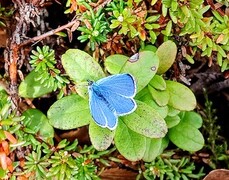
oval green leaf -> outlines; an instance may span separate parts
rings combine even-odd
[[[151,95],[148,89],[148,87],[145,88],[136,95],[135,99],[139,100],[145,103],[150,106],[158,112],[162,118],[165,118],[167,116],[168,112],[168,106],[160,106],[153,100]]]
[[[82,98],[78,95],[72,94],[74,95],[67,96],[55,102],[50,108],[47,113],[48,118],[51,125],[56,128],[65,130],[72,129],[83,126],[89,124],[90,120],[92,119],[90,113],[89,108],[88,101]]]
[[[167,116],[165,119],[166,123],[168,128],[171,128],[179,124],[181,119],[180,118],[177,114],[176,116]]]
[[[33,131],[35,132],[33,133],[39,133],[39,137],[45,141],[46,142],[50,144],[52,144],[53,143],[54,131],[53,127],[49,124],[47,117],[40,111],[36,109],[29,109],[25,111],[24,111],[22,115],[24,117],[23,121],[26,127]]]
[[[182,116],[182,121],[193,126],[198,129],[199,128],[203,125],[202,124],[203,121],[200,115],[197,113],[193,111],[189,111],[191,112],[185,112],[184,116]]]
[[[192,91],[187,87],[182,84],[178,83],[179,82],[170,81],[166,81],[167,87],[168,93],[169,91],[170,98],[168,104],[169,105],[176,109],[185,111],[189,111],[193,110],[196,106],[196,99]]]
[[[157,73],[158,74],[162,74],[164,73],[171,67],[175,60],[177,52],[177,48],[175,43],[169,40],[165,42],[159,46],[156,53],[159,58],[159,67]]]
[[[19,91],[19,96],[27,98],[35,98],[40,97],[53,91],[51,87],[47,88],[49,87],[45,86],[38,81],[34,80],[37,78],[38,74],[34,69],[33,71],[31,71],[21,83],[20,83],[18,91]]]
[[[166,83],[162,76],[156,74],[150,82],[149,85],[158,90],[165,90],[166,88]]]
[[[191,125],[187,123],[181,121],[178,125],[170,129],[168,133],[169,139],[178,147],[184,150],[185,150],[193,152],[197,151],[203,148],[204,144],[204,139],[202,135],[198,129]]]
[[[161,148],[162,139],[156,139],[146,138],[146,149],[144,154],[143,159],[145,162],[151,162],[159,155]]]
[[[148,87],[149,91],[151,94],[156,103],[160,106],[166,106],[168,103],[170,96],[169,97],[169,92],[167,90],[163,91],[157,90],[151,86],[149,85]]]
[[[115,144],[119,152],[127,159],[131,161],[137,161],[141,159],[144,155],[144,153],[146,149],[146,138],[143,136],[135,132],[130,129],[123,123],[121,119],[119,119],[119,123],[117,128],[116,131],[114,139]]]
[[[105,62],[105,66],[108,72],[112,74],[119,74],[121,70],[129,58],[130,57],[128,57],[124,55],[118,54],[114,54],[116,55],[111,55],[106,58]]]
[[[101,67],[100,66],[90,55],[83,51],[78,49],[68,49],[62,56],[62,62],[63,66],[66,71],[67,74],[76,82],[80,82],[90,80],[97,80],[101,78],[105,77],[105,75]]]
[[[93,146],[99,151],[106,150],[111,144],[113,140],[115,133],[115,131],[112,131],[107,128],[103,128],[99,126],[92,120],[90,123],[89,128],[89,133],[90,139],[91,141]]]
[[[171,106],[168,106],[168,116],[175,116],[179,114],[180,112],[180,110],[178,110]]]
[[[166,124],[164,120],[155,109],[144,103],[139,101],[137,101],[138,107],[132,114],[122,117],[123,118],[123,122],[133,131],[147,137],[152,138],[159,138],[164,137],[167,132],[167,128]]]

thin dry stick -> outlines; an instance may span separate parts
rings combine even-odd
[[[103,8],[112,1],[110,0],[99,0],[98,2],[94,4],[94,10],[97,11],[101,8]],[[92,4],[91,2],[90,4]]]
[[[74,20],[70,22],[69,23],[59,27],[53,30],[47,32],[43,34],[32,38],[25,41],[20,44],[20,48],[21,47],[28,44],[32,43],[36,41],[39,41],[46,38],[59,32],[65,29],[72,27],[73,25],[78,23],[78,27],[80,23],[79,24],[79,20]]]

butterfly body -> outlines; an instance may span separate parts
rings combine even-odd
[[[132,113],[136,108],[136,103],[133,98],[136,93],[136,84],[134,78],[129,74],[117,74],[119,75],[114,75],[106,77],[95,82],[89,81],[89,89],[88,87],[89,95],[89,104],[91,113],[94,120],[99,126],[108,128],[112,130],[116,128],[118,120],[118,116],[121,116]]]

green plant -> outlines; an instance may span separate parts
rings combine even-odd
[[[97,46],[101,43],[106,42],[106,36],[108,32],[110,32],[109,26],[107,21],[106,20],[105,15],[102,11],[102,8],[101,8],[96,12],[94,12],[94,11],[90,5],[85,1],[81,1],[80,4],[84,6],[84,7],[88,9],[85,11],[81,17],[81,24],[78,30],[81,31],[81,35],[76,39],[80,40],[80,42],[84,42],[89,40],[89,47],[90,47],[93,52]]]
[[[32,178],[39,179],[52,179],[54,178],[59,180],[66,179],[80,179],[84,180],[99,179],[97,175],[97,169],[93,161],[94,160],[89,157],[96,153],[92,148],[85,147],[77,154],[78,148],[78,141],[76,140],[72,143],[64,139],[55,146],[51,146],[44,143],[37,144],[36,147],[26,158],[27,161],[25,162],[24,171],[20,174],[32,174]],[[94,156],[99,157],[95,154]]]
[[[59,96],[59,98],[62,97],[64,88],[69,82],[69,80],[63,75],[62,75],[60,70],[56,67],[55,52],[47,46],[43,46],[42,48],[38,47],[37,46],[37,51],[33,50],[32,49],[32,53],[30,63],[33,68],[34,66],[34,70],[33,70],[27,75],[26,79],[27,82],[24,81],[20,84],[19,89],[19,95],[26,97],[35,98],[51,92],[60,89]]]
[[[71,154],[68,153],[68,151],[61,150],[59,151],[54,153],[51,157],[49,161],[49,163],[51,164],[51,168],[50,166],[49,171],[46,176],[49,177],[55,177],[60,180],[65,179],[69,179],[74,176],[77,172],[78,170],[78,168],[75,161],[74,160]]]
[[[30,178],[39,179],[37,180],[45,179],[46,177],[47,172],[47,168],[50,164],[47,160],[48,157],[46,156],[41,157],[42,153],[41,150],[41,146],[37,146],[37,147],[34,152],[33,150],[29,155],[25,157],[26,160],[24,168],[24,172],[25,174],[33,172],[32,175],[33,177]]]
[[[203,138],[198,129],[201,125],[202,121],[196,114],[191,112],[184,113],[183,111],[190,111],[194,109],[196,105],[196,101],[194,95],[188,88],[181,84],[173,81],[164,80],[160,75],[168,70],[174,61],[176,53],[176,47],[173,42],[169,41],[159,47],[156,53],[149,51],[143,51],[136,55],[139,58],[135,59],[122,55],[113,55],[108,57],[105,62],[105,68],[112,74],[116,74],[126,72],[130,73],[135,77],[137,84],[137,94],[136,99],[138,106],[137,110],[130,115],[119,118],[118,126],[115,131],[100,127],[94,123],[90,114],[87,96],[87,79],[95,81],[106,76],[99,64],[88,54],[80,50],[72,49],[68,50],[62,57],[62,64],[67,73],[76,85],[77,94],[72,94],[57,101],[51,106],[47,113],[48,118],[51,125],[56,128],[65,130],[79,127],[89,125],[89,133],[93,146],[98,150],[105,150],[110,146],[113,140],[119,152],[128,159],[134,161],[141,159],[146,161],[150,161],[160,154],[162,146],[163,137],[167,134],[168,128],[170,128],[168,134],[171,141],[179,147],[189,151],[196,151],[202,148],[204,143]],[[184,128],[184,135],[178,135],[181,142],[181,145],[174,140],[173,135],[176,135],[180,128]],[[189,127],[194,132],[196,136],[191,138],[186,138],[189,133]],[[25,79],[24,84],[28,86],[30,84],[29,79]],[[173,127],[167,123],[174,118]],[[129,139],[129,145],[125,144],[126,139]],[[191,119],[195,120],[193,125]],[[149,145],[156,143],[156,146]],[[149,153],[153,149],[154,153]]]
[[[205,136],[206,138],[205,148],[209,151],[211,152],[210,161],[209,166],[214,169],[217,167],[220,162],[225,162],[226,166],[228,164],[229,160],[227,153],[228,145],[224,138],[219,135],[220,133],[220,127],[217,123],[216,109],[213,109],[213,105],[212,101],[209,100],[208,95],[206,90],[204,90],[205,104],[205,109],[204,109],[202,114],[204,123],[203,122],[202,132]]]
[[[120,27],[120,30],[117,32],[120,34],[122,34],[127,35],[125,34],[130,33],[130,35],[132,38],[136,36],[137,35],[137,31],[133,25],[133,23],[137,20],[137,16],[132,14],[132,12],[133,10],[129,8],[125,8],[122,10],[121,8],[119,11],[114,9],[113,14],[115,18],[116,19],[111,20],[111,23],[110,28],[113,29],[119,27]]]
[[[229,2],[226,0],[215,0],[218,2],[226,6],[227,7],[229,7]]]
[[[7,141],[10,140],[14,140],[14,143],[16,143],[16,140],[8,130],[9,129],[11,124],[14,124],[15,119],[14,117],[10,115],[10,110],[11,104],[10,99],[8,95],[1,85],[0,87],[0,179],[7,179],[8,177],[8,175],[7,175],[13,168],[12,163],[9,157],[10,151],[11,153],[9,146],[10,146],[10,142]],[[6,161],[10,162],[10,164],[6,162]]]
[[[9,9],[1,6],[1,2],[0,5],[0,26],[6,26],[6,24],[2,21],[6,21],[5,20],[6,17],[10,17],[13,13],[13,9],[11,8]]]
[[[173,152],[168,152],[164,154],[163,154],[150,163],[145,163],[145,168],[146,168],[138,177],[139,179],[142,174],[145,179],[150,180],[158,179],[163,180],[168,180],[166,179],[173,180],[180,179],[184,180],[193,179],[200,179],[205,175],[203,172],[203,168],[200,169],[199,172],[195,172],[196,166],[195,168],[194,162],[190,162],[190,158],[186,157],[179,158],[174,158],[171,156],[175,153]]]
[[[163,0],[162,11],[163,16],[166,17],[168,14],[175,25],[180,28],[179,36],[189,35],[192,41],[188,44],[193,48],[189,51],[182,54],[189,62],[193,64],[195,62],[193,58],[195,57],[197,50],[201,50],[201,56],[206,56],[210,58],[215,55],[217,62],[220,65],[223,72],[229,68],[228,64],[229,60],[227,54],[229,49],[227,44],[228,44],[229,35],[228,34],[228,17],[225,15],[223,18],[217,11],[212,11],[213,15],[208,17],[203,15],[209,10],[210,6],[204,6],[204,1],[191,0],[186,2],[178,0]]]
[[[79,31],[81,31],[81,35],[76,38],[82,43],[88,41],[88,45],[91,50],[94,51],[101,43],[106,42],[107,38],[106,39],[107,33],[111,31],[110,30],[108,22],[106,18],[105,17],[105,13],[103,12],[103,8],[98,9],[98,10],[92,8],[91,3],[90,5],[91,1],[83,0],[76,0],[72,1],[67,1],[66,6],[67,7],[71,7],[64,12],[67,13],[72,13],[74,12],[75,14],[80,16],[81,23],[77,29]]]
[[[192,46],[196,46],[202,50],[202,56],[208,56],[208,57],[212,56],[213,52],[216,52],[217,62],[221,68],[222,71],[228,70],[229,66],[228,67],[229,60],[227,56],[227,53],[229,49],[228,45],[227,45],[229,41],[229,30],[228,32],[229,25],[228,27],[229,20],[227,16],[221,17],[218,12],[214,11],[212,11],[214,15],[215,16],[208,19],[210,20],[206,23],[207,25],[208,30],[197,33],[190,36],[192,38],[192,42],[189,44]]]
[[[0,86],[0,119],[2,124],[2,120],[7,118],[9,114],[9,109],[11,105],[11,102],[9,98],[7,93],[6,92],[3,88],[4,87]]]
[[[41,49],[38,45],[35,52],[35,50],[32,50],[31,60],[29,61],[31,65],[31,66],[35,68],[34,70],[37,74],[37,76],[35,80],[38,81],[45,86],[45,87],[50,88],[55,91],[58,87],[60,89],[70,82],[64,77],[60,74],[60,70],[55,67],[56,62],[55,57],[54,50],[50,49],[48,46],[43,46]]]
[[[89,180],[93,179],[94,180],[99,180],[98,176],[95,174],[97,170],[97,168],[90,159],[87,158],[89,157],[84,156],[81,156],[77,157],[75,161],[76,161],[77,167],[79,167],[78,174],[77,172],[74,176],[75,179]]]
[[[107,10],[112,12],[113,17],[112,15],[109,19],[111,19],[111,23],[110,28],[112,29],[116,29],[117,27],[119,34],[128,35],[132,38],[136,37],[138,36],[142,41],[146,41],[146,40],[149,34],[150,43],[154,44],[157,38],[158,33],[159,35],[159,30],[160,26],[158,22],[158,20],[160,16],[159,14],[148,15],[147,12],[142,9],[142,14],[138,14],[134,11],[136,10],[138,6],[136,7],[132,5],[135,3],[140,3],[140,1],[128,1],[126,2],[122,1],[118,2],[114,1]]]

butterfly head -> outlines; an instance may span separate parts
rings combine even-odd
[[[95,81],[87,80],[88,84],[88,86],[91,86],[94,82]]]

